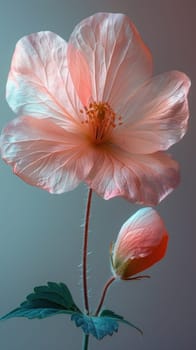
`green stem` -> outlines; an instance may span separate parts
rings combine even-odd
[[[83,338],[82,350],[88,350],[89,339],[89,335],[85,334],[84,333]]]
[[[106,294],[107,291],[110,285],[114,282],[116,278],[113,275],[106,283],[103,289],[101,297],[99,304],[95,313],[95,316],[98,316],[99,313],[103,304]]]
[[[84,233],[83,248],[82,267],[83,285],[84,305],[86,313],[89,314],[89,309],[88,294],[87,275],[87,263],[88,243],[88,236],[89,226],[90,212],[92,196],[92,189],[90,188],[88,192],[88,196],[87,201],[85,219]],[[83,348],[86,349],[88,348]]]

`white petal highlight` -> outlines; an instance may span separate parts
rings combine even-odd
[[[70,130],[75,128],[75,125],[78,121],[77,111],[82,107],[74,90],[72,82],[67,66],[67,45],[65,41],[57,35],[51,32],[46,32],[37,33],[24,37],[18,42],[14,53],[8,78],[6,93],[8,103],[15,113],[19,115],[28,115],[39,118],[51,120],[61,126]]]

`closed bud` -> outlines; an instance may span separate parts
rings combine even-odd
[[[168,235],[163,221],[155,210],[151,208],[143,208],[138,211],[125,222],[120,231],[116,241],[112,246],[111,251],[111,262],[113,274],[118,277],[125,280],[128,279],[153,265],[163,258],[166,252],[168,240]]]

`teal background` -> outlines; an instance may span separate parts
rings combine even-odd
[[[189,100],[191,113],[190,127],[186,137],[177,145],[172,148],[171,152],[181,165],[182,180],[178,189],[159,205],[157,209],[164,220],[170,236],[169,248],[166,258],[148,271],[152,279],[135,282],[120,282],[113,285],[105,302],[105,306],[124,316],[144,330],[144,337],[124,324],[120,326],[119,333],[100,342],[91,338],[89,350],[115,350],[123,348],[123,350],[196,350],[196,298],[196,227],[195,223],[196,209],[195,201],[196,195],[195,181],[196,177],[195,154],[196,145],[195,100],[196,62],[196,0],[132,0],[128,1],[104,0],[68,1],[64,0],[0,0],[0,124],[1,128],[15,116],[5,101],[4,94],[8,71],[15,44],[22,36],[42,30],[52,30],[67,40],[75,25],[81,20],[97,11],[120,12],[127,14],[136,25],[146,43],[151,49],[154,59],[154,70],[155,74],[173,69],[182,70],[192,78],[192,87]],[[31,187],[12,174],[12,170],[1,161],[0,166],[0,316],[19,305],[35,286],[51,281],[65,281],[72,291],[76,302],[81,306],[81,271],[80,266],[83,219],[87,189],[83,184],[74,191],[61,195],[51,195],[39,189]],[[95,195],[93,201],[89,246],[89,274],[90,304],[95,307],[103,285],[110,275],[109,256],[109,244],[115,238],[122,224],[138,207],[119,198],[105,201]],[[74,350],[81,349],[81,331],[74,327],[67,316],[58,316],[44,320],[14,319],[0,323],[0,349],[5,350]]]

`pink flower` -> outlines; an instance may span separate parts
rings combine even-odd
[[[114,275],[118,276],[122,279],[128,279],[153,265],[163,258],[167,249],[168,237],[166,229],[162,220],[155,210],[151,208],[143,208],[138,211],[125,222],[120,231],[116,241],[112,248],[111,257],[112,268]]]
[[[190,84],[188,77],[181,72],[173,71],[152,77],[152,60],[151,55],[141,38],[135,27],[125,15],[119,14],[98,13],[84,20],[76,26],[68,43],[52,32],[40,32],[24,37],[17,43],[12,62],[7,85],[7,101],[18,117],[7,125],[1,135],[1,154],[3,159],[12,166],[15,173],[29,184],[40,187],[52,193],[60,193],[74,189],[82,180],[103,198],[107,199],[117,196],[123,196],[132,201],[151,205],[155,205],[176,187],[179,181],[179,172],[178,165],[165,151],[172,145],[180,140],[186,132],[188,115],[187,95]]]

